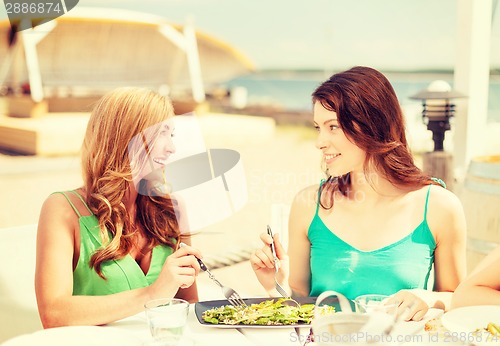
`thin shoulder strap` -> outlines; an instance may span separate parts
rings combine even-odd
[[[430,194],[430,191],[433,184],[430,184],[427,192],[426,197],[424,212],[424,220],[426,220],[427,211],[428,207],[428,202]]]
[[[91,214],[93,214],[91,210],[81,196],[81,195],[74,190],[70,190],[72,191],[68,191],[76,195],[80,200],[86,208]]]
[[[75,206],[71,201],[70,199],[65,192],[55,192],[52,194],[56,194],[58,193],[63,195],[69,203],[75,212],[78,216],[80,219],[81,215],[80,212],[78,210]]]
[[[435,182],[436,182],[442,186],[442,187],[446,189],[447,188],[446,183],[442,180],[438,178],[432,177],[430,179]]]
[[[321,201],[321,195],[323,184],[325,183],[325,179],[322,179],[319,185],[317,200],[316,207],[315,215],[317,215],[319,210],[319,208]]]

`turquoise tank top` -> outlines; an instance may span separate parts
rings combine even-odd
[[[66,194],[65,192],[55,192],[63,194],[73,208],[79,218],[80,232],[80,253],[77,265],[73,273],[73,295],[108,295],[138,288],[146,287],[153,283],[158,277],[166,258],[174,251],[171,247],[162,244],[153,248],[151,263],[147,274],[144,273],[137,262],[129,255],[121,259],[108,261],[103,262],[101,267],[106,280],[100,277],[89,264],[90,259],[94,252],[102,246],[97,217],[92,214],[88,216],[82,216]],[[83,199],[76,191],[69,191],[78,197],[89,211],[92,213]]]
[[[333,290],[343,294],[351,300],[362,294],[378,294],[391,295],[402,289],[426,288],[434,259],[434,252],[436,244],[426,219],[428,202],[430,191],[430,184],[426,197],[423,221],[413,232],[396,242],[379,249],[371,251],[361,251],[345,242],[341,239],[325,225],[318,214],[319,202],[313,219],[308,230],[308,235],[311,245],[310,259],[311,277],[311,285],[310,296],[317,296],[327,290]]]

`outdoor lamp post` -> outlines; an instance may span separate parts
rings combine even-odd
[[[425,89],[410,97],[410,99],[417,99],[422,100],[423,109],[422,114],[423,120],[426,125],[428,130],[433,131],[434,151],[443,151],[444,149],[443,144],[445,136],[445,132],[451,129],[450,120],[454,115],[455,109],[455,104],[451,103],[452,99],[465,97],[465,95],[451,89],[451,86],[446,82],[441,80],[437,80],[430,83],[430,85]]]
[[[452,170],[452,155],[444,151],[444,146],[445,132],[451,129],[450,119],[454,116],[455,106],[452,101],[453,99],[467,97],[461,93],[453,90],[450,85],[445,81],[437,80],[430,83],[427,88],[410,97],[410,99],[417,99],[422,100],[423,109],[422,114],[423,121],[427,125],[427,129],[432,131],[432,137],[434,144],[434,152],[424,153],[423,160],[423,171],[435,177],[443,180],[451,190],[454,178]]]

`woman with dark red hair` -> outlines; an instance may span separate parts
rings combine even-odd
[[[364,294],[377,294],[392,295],[391,300],[398,302],[400,311],[408,310],[406,319],[420,320],[430,307],[448,309],[452,293],[466,274],[465,251],[466,223],[461,203],[455,195],[443,187],[444,183],[423,173],[415,164],[406,139],[403,114],[393,87],[383,74],[371,68],[358,66],[332,76],[318,87],[312,94],[314,109],[314,125],[318,132],[316,147],[323,152],[322,163],[326,176],[319,184],[306,188],[297,194],[291,208],[289,223],[289,245],[287,254],[278,238],[274,239],[279,263],[278,280],[293,296],[316,296],[327,290],[337,291],[352,299]],[[265,246],[254,253],[251,259],[252,266],[261,284],[271,295],[274,288],[274,263],[270,246],[272,239],[267,233],[260,236]],[[432,273],[434,286],[428,287]]]

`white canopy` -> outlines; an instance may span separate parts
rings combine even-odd
[[[183,26],[171,23],[158,16],[125,10],[79,7],[58,18],[35,28],[18,32],[14,43],[9,45],[8,39],[10,28],[9,21],[0,22],[0,45],[0,57],[4,57],[0,63],[0,84],[15,87],[28,82],[33,100],[40,101],[49,93],[61,90],[71,94],[85,94],[98,95],[105,91],[115,87],[136,85],[168,90],[173,94],[184,93],[190,90],[195,101],[204,101],[204,88],[254,70],[254,66],[248,59],[231,46],[211,36],[194,30],[190,22]]]

